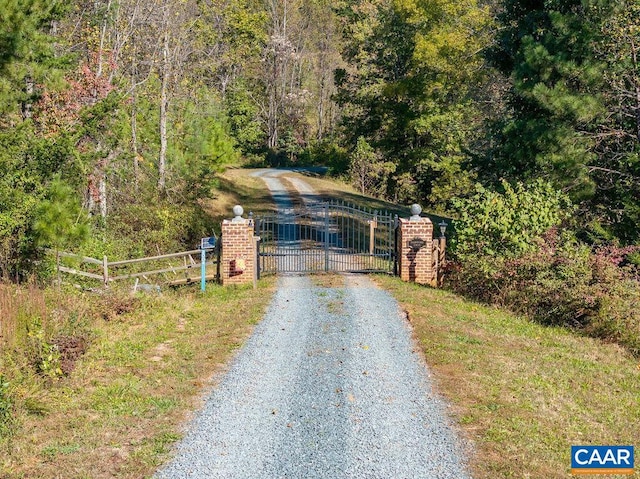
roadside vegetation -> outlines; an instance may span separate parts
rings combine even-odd
[[[555,190],[550,183],[540,180],[533,184],[511,186],[505,183],[503,193],[479,188],[473,197],[455,202],[457,217],[449,254],[451,258],[444,273],[446,287],[470,298],[518,312],[544,325],[569,327],[578,333],[617,343],[636,356],[640,356],[640,246],[622,246],[618,243],[586,242],[577,231],[572,216],[574,207],[567,196]]]
[[[448,224],[447,264],[444,273],[444,287],[472,300],[494,305],[523,315],[540,324],[570,328],[580,335],[586,335],[617,343],[626,348],[633,354],[640,356],[640,247],[605,243],[589,243],[578,235],[572,219],[573,205],[568,197],[555,190],[549,183],[539,181],[531,185],[517,184],[514,188],[505,182],[503,193],[479,188],[474,195],[454,203],[454,219],[446,218],[428,212],[422,213],[436,223],[445,220]],[[371,197],[361,196],[348,184],[310,176],[304,178],[325,198],[352,201],[373,209],[388,210],[402,217],[409,217],[409,205],[398,205]]]
[[[129,291],[80,292],[74,289],[42,289],[35,286],[0,286],[0,313],[2,328],[0,341],[0,476],[7,479],[64,477],[73,478],[148,477],[167,457],[171,444],[182,436],[184,423],[199,406],[203,393],[215,383],[217,376],[263,314],[273,286],[272,281],[264,280],[258,290],[209,285],[206,293],[187,287],[151,294],[131,296]]]
[[[451,217],[445,287],[465,297],[518,313],[554,332],[569,330],[607,349],[612,343],[640,356],[640,77],[636,52],[640,39],[640,0],[540,2],[519,0],[457,1],[316,0],[86,1],[11,0],[0,10],[0,334],[0,433],[8,464],[29,477],[40,459],[49,457],[49,467],[86,450],[73,440],[40,453],[37,426],[81,389],[93,389],[86,378],[102,363],[90,359],[113,324],[137,324],[140,331],[156,321],[153,308],[175,314],[171,302],[186,301],[199,311],[205,298],[188,289],[183,299],[169,290],[158,297],[131,298],[118,292],[89,295],[60,287],[53,267],[55,254],[63,249],[94,258],[126,259],[187,250],[215,232],[236,203],[257,214],[272,211],[273,203],[261,180],[247,175],[240,167],[321,164],[341,183],[338,187],[320,178],[307,179],[322,195],[408,216],[408,204],[419,202],[435,222]],[[246,292],[223,293],[215,288],[210,294],[232,304]],[[125,375],[120,390],[144,391]],[[151,343],[130,353],[139,360]],[[138,457],[128,449],[121,464]]]
[[[417,341],[425,356],[438,390],[452,406],[449,412],[465,435],[473,442],[470,452],[473,477],[479,479],[510,478],[565,478],[570,476],[570,446],[582,444],[640,444],[640,402],[637,397],[640,380],[640,360],[626,349],[614,343],[583,337],[562,326],[545,326],[502,310],[466,300],[450,292],[417,286],[386,276],[378,276],[377,282],[392,293],[407,313]],[[640,477],[639,471],[632,477]]]

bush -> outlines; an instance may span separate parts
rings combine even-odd
[[[476,193],[470,198],[452,200],[458,218],[455,222],[456,237],[452,243],[452,252],[459,260],[466,261],[477,259],[490,258],[489,264],[495,259],[511,258],[535,250],[540,236],[553,227],[557,226],[571,214],[572,208],[568,197],[543,180],[538,180],[528,185],[517,183],[514,187],[505,181],[502,182],[503,192],[487,190],[480,185],[476,185]]]
[[[13,427],[14,420],[13,415],[13,402],[9,392],[9,383],[0,372],[0,439],[11,434]]]
[[[544,324],[568,326],[589,335],[622,344],[635,354],[640,356],[640,276],[638,267],[631,261],[638,252],[640,247],[619,248],[611,246],[593,249],[578,241],[569,233],[552,229],[536,241],[536,248],[515,257],[501,258],[475,256],[475,261],[459,261],[451,266],[448,276],[448,285],[457,292],[488,303],[506,307]]]
[[[339,177],[347,172],[349,165],[349,155],[347,150],[343,147],[334,139],[326,138],[322,140],[313,142],[302,152],[299,158],[299,164],[308,166],[313,165],[322,165],[328,167],[328,173],[333,176]]]

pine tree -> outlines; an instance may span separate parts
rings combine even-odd
[[[40,245],[53,247],[56,254],[56,263],[59,284],[60,280],[60,249],[67,247],[76,246],[88,237],[89,231],[87,215],[82,209],[72,189],[59,178],[55,178],[49,186],[47,198],[38,205],[36,212],[36,218],[33,228]]]
[[[571,193],[573,198],[583,198],[593,193],[595,186],[589,175],[588,166],[597,160],[594,150],[594,133],[605,111],[599,93],[603,84],[603,65],[593,52],[593,45],[600,40],[599,23],[605,12],[596,0],[540,1],[506,0],[500,20],[504,27],[497,39],[497,45],[491,56],[492,63],[511,80],[511,88],[507,98],[510,117],[497,125],[498,138],[492,160],[486,167],[496,178],[505,177],[522,179],[544,177]]]

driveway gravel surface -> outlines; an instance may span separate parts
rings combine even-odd
[[[340,276],[335,287],[322,286],[309,277],[284,275],[262,322],[257,327],[188,429],[184,439],[177,445],[174,459],[156,474],[157,479],[178,478],[272,479],[281,478],[453,478],[464,479],[470,477],[465,465],[464,448],[446,416],[446,406],[433,390],[428,372],[420,354],[416,352],[406,320],[394,299],[363,276]]]

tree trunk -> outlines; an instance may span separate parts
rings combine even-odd
[[[106,7],[106,10],[103,16],[99,43],[96,62],[97,62],[96,69],[96,79],[101,78],[103,73],[103,60],[104,48],[106,40],[107,32],[107,28],[109,19],[109,15],[111,8],[112,0],[109,0]],[[91,92],[94,105],[97,102],[98,92],[96,88],[94,87]],[[98,5],[96,2],[96,8]]]
[[[131,116],[131,132],[132,152],[133,158],[134,180],[134,189],[137,193],[139,184],[139,163],[138,159],[137,136],[137,104],[136,106],[137,98],[135,80],[134,74],[132,76],[132,93]]]
[[[25,80],[25,92],[27,97],[23,103],[22,108],[22,112],[23,120],[26,120],[32,118],[32,99],[34,91],[34,79],[30,76],[26,76],[24,82]]]
[[[633,82],[635,87],[636,99],[635,111],[636,129],[636,135],[639,142],[640,140],[640,80],[636,74],[634,73],[638,71],[638,63],[637,52],[635,42],[631,40],[632,55],[633,65],[634,66],[633,71]]]
[[[161,194],[164,194],[166,190],[166,165],[167,143],[167,122],[168,92],[170,71],[169,70],[169,33],[168,16],[169,7],[165,4],[164,11],[164,25],[162,70],[161,75],[162,79],[161,84],[160,119],[160,148],[158,166],[158,189]]]

